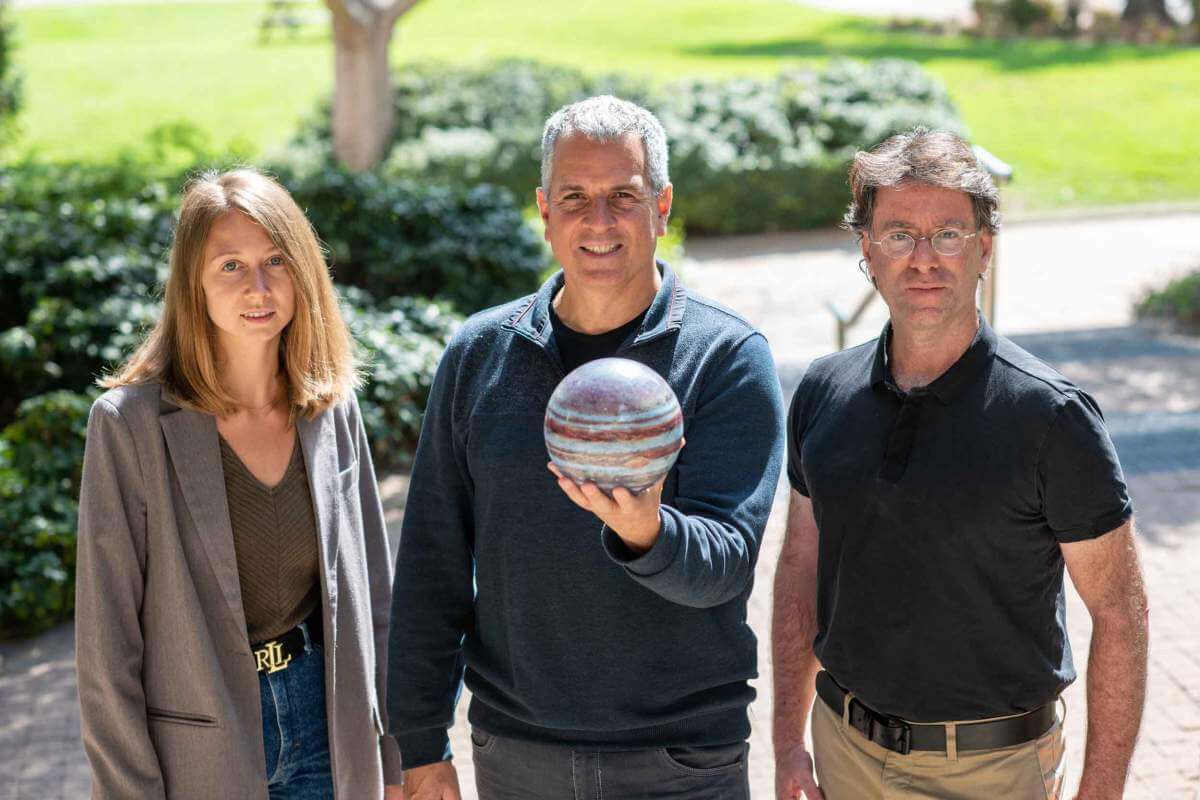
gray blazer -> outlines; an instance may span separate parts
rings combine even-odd
[[[259,683],[247,635],[214,417],[176,406],[163,397],[158,384],[113,389],[95,401],[89,421],[80,500],[76,604],[76,647],[83,740],[92,771],[93,798],[267,800]],[[356,400],[352,398],[298,426],[319,532],[328,721],[336,797],[340,800],[382,799],[383,783],[400,783],[400,756],[383,720],[392,563],[370,455]]]

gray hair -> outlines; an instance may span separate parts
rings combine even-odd
[[[559,139],[578,134],[594,141],[606,143],[614,141],[629,133],[636,134],[642,144],[645,157],[646,176],[655,195],[661,194],[669,183],[667,138],[663,127],[653,113],[638,105],[609,95],[603,95],[590,98],[562,107],[547,120],[542,138],[541,159],[541,185],[544,190],[549,190],[555,147]]]
[[[860,241],[864,230],[871,225],[877,189],[912,183],[920,183],[963,192],[971,199],[976,227],[995,233],[1001,223],[998,209],[999,193],[989,173],[978,161],[973,151],[965,141],[955,134],[918,127],[905,133],[894,135],[868,152],[860,151],[855,155],[849,172],[852,200],[843,219],[843,227],[853,231]]]

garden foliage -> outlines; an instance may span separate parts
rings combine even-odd
[[[158,315],[172,227],[184,176],[161,174],[149,165],[128,161],[108,166],[17,164],[0,175],[0,446],[0,632],[38,629],[71,613],[76,502],[87,410],[96,392],[93,380],[128,354]],[[392,182],[320,168],[307,171],[285,166],[277,172],[327,240],[349,323],[366,359],[361,404],[377,466],[387,468],[405,464],[414,447],[437,359],[462,314],[534,289],[547,262],[543,247],[506,190],[489,187],[450,189]]]
[[[15,32],[14,27],[8,16],[8,6],[0,1],[0,144],[4,143],[5,138],[9,135],[22,100],[22,82],[14,64],[13,54],[15,41]]]
[[[683,219],[689,233],[726,234],[811,227],[836,221],[844,211],[846,167],[854,152],[917,124],[963,132],[944,88],[914,63],[894,60],[869,62],[838,61],[819,71],[792,68],[771,78],[699,79],[659,86],[622,76],[590,77],[572,69],[514,60],[468,68],[448,65],[405,65],[396,74],[397,121],[394,146],[380,172],[387,177],[462,184],[484,181],[505,186],[530,203],[539,181],[540,140],[545,119],[561,106],[594,94],[612,93],[651,108],[664,123],[671,149],[671,175],[676,191],[675,214]],[[328,143],[327,111],[303,132],[302,141]]]
[[[1200,334],[1200,269],[1199,269],[1168,282],[1165,286],[1148,291],[1135,306],[1135,312],[1139,319],[1161,322],[1171,327],[1190,334]]]

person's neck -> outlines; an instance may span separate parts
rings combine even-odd
[[[905,393],[916,387],[927,386],[943,374],[962,357],[972,343],[979,328],[979,319],[977,313],[973,312],[968,316],[956,321],[949,325],[936,328],[915,328],[893,320],[889,348],[889,363],[893,380]]]
[[[661,276],[656,266],[645,280],[631,281],[616,289],[590,290],[566,281],[551,303],[559,319],[572,330],[586,334],[599,334],[614,330],[631,321],[649,307],[661,285]]]
[[[239,413],[261,414],[271,411],[283,395],[283,382],[280,375],[279,344],[277,339],[269,342],[246,344],[240,343],[237,347],[222,346],[218,364],[222,385],[238,405]]]

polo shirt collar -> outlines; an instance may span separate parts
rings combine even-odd
[[[924,392],[934,396],[944,404],[952,402],[983,372],[996,352],[997,336],[986,320],[980,315],[978,329],[972,342],[960,358],[944,373],[925,388]],[[888,352],[892,328],[890,320],[877,341],[871,373],[871,388],[887,387],[899,392],[891,373]]]
[[[686,293],[683,286],[665,261],[655,260],[661,276],[661,285],[645,314],[641,327],[630,344],[635,345],[678,331],[681,325],[685,307]],[[530,296],[501,326],[511,330],[545,347],[553,334],[550,313],[552,300],[564,284],[564,273],[560,270],[549,278],[535,295]]]

